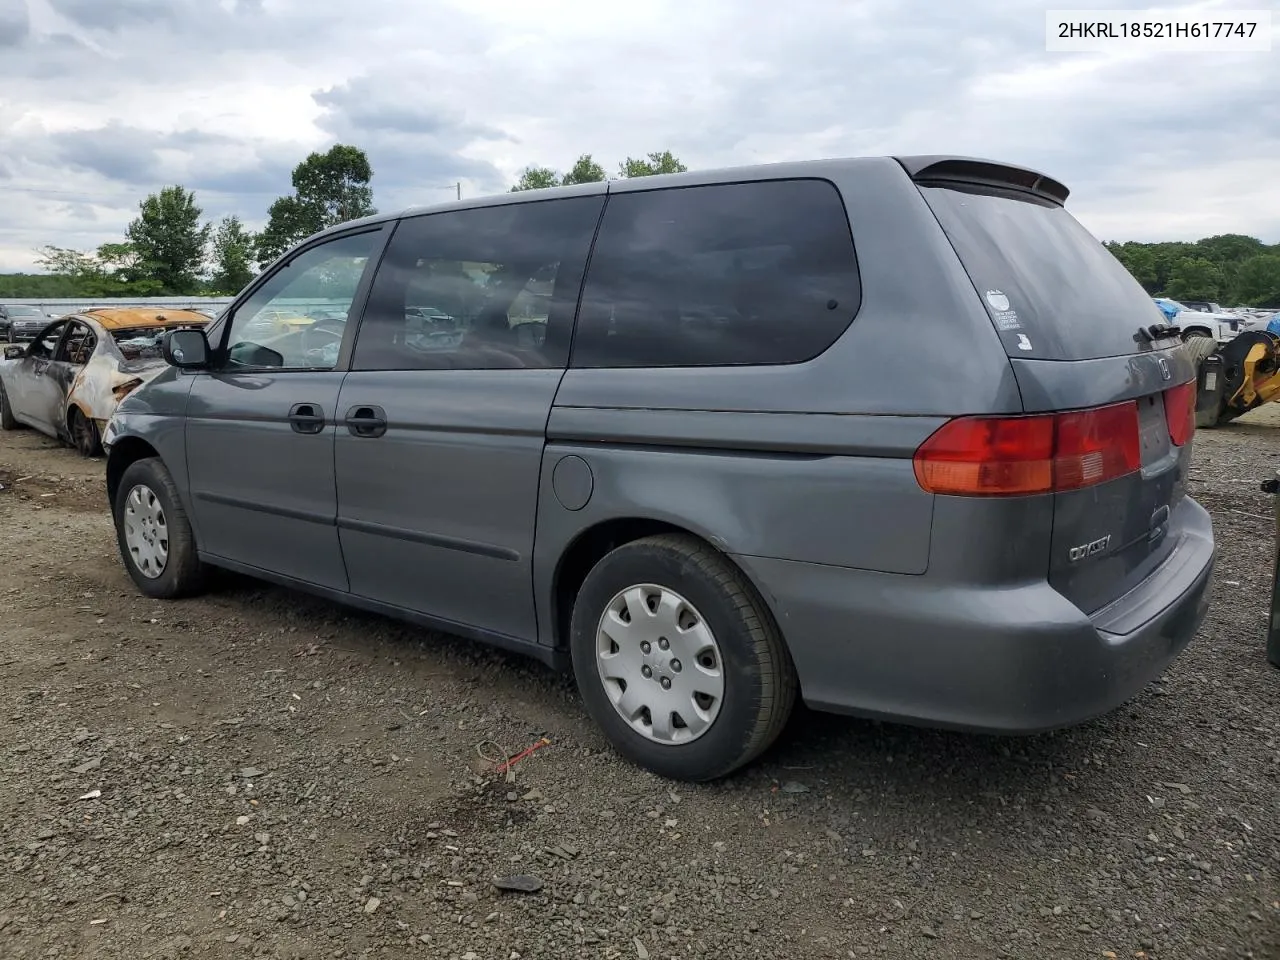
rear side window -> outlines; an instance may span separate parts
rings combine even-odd
[[[604,200],[603,196],[587,196],[450,211],[409,218],[399,224],[376,274],[354,351],[353,370],[478,369],[563,367],[567,359],[573,320],[587,255]]]
[[[610,197],[590,264],[574,338],[572,367],[664,367],[794,363],[812,359],[830,346],[850,324],[859,306],[860,286],[849,223],[839,193],[829,182],[817,180],[781,180],[616,194]]]
[[[1162,321],[1164,317],[1143,288],[1102,244],[1062,207],[1047,202],[960,188],[931,186],[920,188],[973,282],[1010,356],[1060,360],[1079,360],[1132,354],[1139,351],[1138,328]]]

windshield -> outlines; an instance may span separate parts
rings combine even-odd
[[[1150,296],[1117,259],[1064,208],[1047,202],[956,187],[924,187],[920,188],[977,290],[1010,356],[1041,359],[1077,360],[1134,354],[1140,349],[1137,331],[1164,318]]]

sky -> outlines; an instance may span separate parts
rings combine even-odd
[[[363,148],[372,160],[375,205],[385,211],[449,199],[505,191],[528,164],[564,169],[589,152],[612,174],[624,158],[669,149],[693,169],[786,160],[885,154],[962,154],[1028,165],[1062,181],[1073,191],[1067,207],[1102,240],[1189,239],[1233,231],[1280,243],[1280,35],[1269,53],[1167,53],[1134,46],[1114,53],[1046,53],[1045,9],[1083,5],[1005,0],[655,0],[628,4],[559,0],[0,0],[0,271],[32,269],[37,249],[48,244],[87,250],[120,239],[141,198],[172,182],[193,190],[208,220],[235,214],[256,230],[274,197],[290,192],[290,169],[310,152],[343,141]],[[1200,12],[1274,7],[1274,30],[1280,34],[1280,9],[1273,0],[1195,3]]]

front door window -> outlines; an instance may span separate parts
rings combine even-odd
[[[307,249],[277,271],[237,307],[231,319],[227,343],[226,368],[331,370],[336,366],[350,310],[369,257],[378,243],[380,232],[374,231],[341,237]]]

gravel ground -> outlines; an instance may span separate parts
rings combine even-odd
[[[617,760],[587,719],[570,681],[519,659],[228,575],[209,596],[172,605],[141,600],[119,564],[102,494],[101,467],[28,432],[0,436],[0,663],[0,957],[210,957],[669,958],[1280,957],[1280,675],[1262,655],[1273,543],[1270,499],[1257,486],[1280,465],[1280,420],[1268,412],[1198,436],[1194,494],[1213,512],[1221,554],[1213,609],[1201,635],[1160,682],[1111,716],[1068,732],[1025,739],[980,738],[803,713],[765,759],[725,784],[676,787]],[[520,763],[509,783],[481,755],[510,755],[546,737],[549,743]],[[500,892],[492,880],[517,873],[540,879],[538,892]]]

